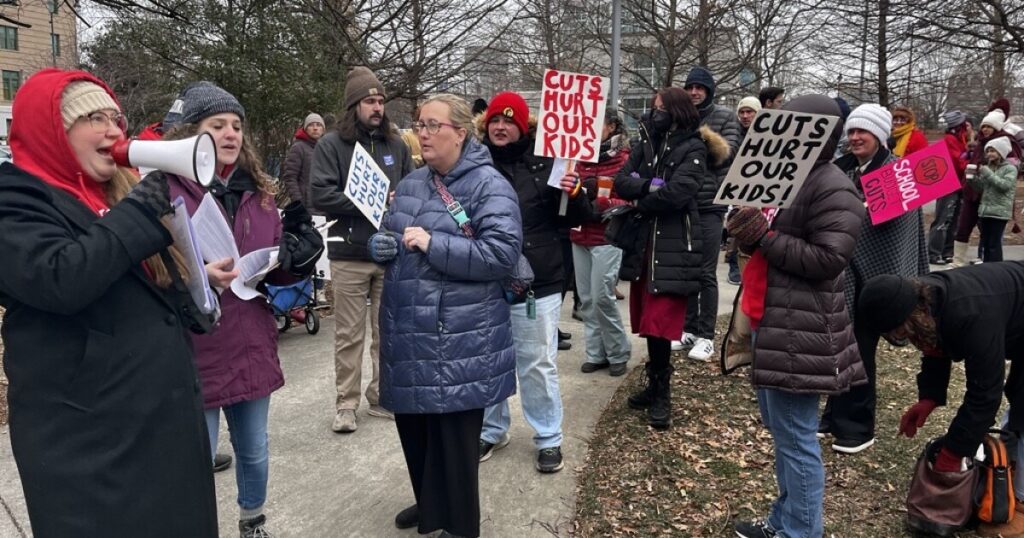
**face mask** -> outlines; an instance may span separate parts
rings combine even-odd
[[[654,131],[660,133],[668,132],[672,124],[672,117],[665,111],[659,110],[655,110],[652,115],[651,120],[651,126]]]

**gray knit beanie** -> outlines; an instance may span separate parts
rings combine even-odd
[[[245,116],[244,108],[233,95],[209,81],[199,81],[188,86],[181,92],[165,116],[163,123],[163,128],[165,132],[170,128],[178,124],[195,124],[210,116],[223,113],[234,113],[244,120]]]
[[[892,122],[892,115],[888,110],[878,104],[869,103],[860,105],[851,112],[845,123],[845,128],[847,132],[853,129],[860,129],[869,132],[878,139],[882,147],[888,147],[887,142],[891,132]]]
[[[383,86],[372,71],[366,67],[362,66],[357,66],[350,69],[347,75],[344,100],[346,110],[354,106],[366,97],[378,95],[387,97]]]
[[[952,130],[958,127],[967,121],[967,118],[965,114],[959,110],[951,110],[944,113],[943,117],[945,121],[947,130]]]
[[[305,129],[312,123],[318,123],[322,126],[325,126],[325,123],[323,119],[319,114],[315,113],[309,113],[305,118],[303,123],[302,128]]]

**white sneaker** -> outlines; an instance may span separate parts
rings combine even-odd
[[[681,351],[689,349],[693,347],[695,343],[698,339],[693,333],[684,333],[681,341],[671,341],[671,351]]]
[[[705,362],[709,360],[714,353],[714,346],[712,341],[707,339],[699,338],[694,344],[688,355],[688,358],[693,360]]]

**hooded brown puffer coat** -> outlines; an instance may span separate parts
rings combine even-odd
[[[827,162],[838,140],[838,128],[791,206],[779,212],[771,228],[773,232],[763,240],[760,249],[768,263],[765,311],[758,328],[753,360],[752,382],[755,387],[783,390],[788,392],[833,394],[847,391],[851,385],[863,384],[867,379],[854,338],[851,319],[846,308],[843,273],[852,258],[861,227],[863,206],[847,176],[836,166]],[[811,113],[839,115],[838,107],[824,96],[804,96],[787,103],[786,109]]]

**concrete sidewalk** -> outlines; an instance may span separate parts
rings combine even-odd
[[[333,319],[324,319],[319,335],[308,335],[302,327],[293,327],[280,338],[280,352],[287,385],[273,395],[270,416],[270,480],[266,511],[270,530],[280,537],[417,537],[415,530],[399,531],[393,526],[394,515],[414,502],[394,422],[365,415],[365,401],[357,414],[360,429],[351,435],[338,435],[329,430],[334,413]],[[533,432],[522,418],[518,397],[512,397],[512,443],[480,466],[482,537],[546,537],[568,534],[575,511],[575,471],[584,461],[593,427],[623,377],[611,378],[605,370],[587,375],[578,370],[583,360],[583,325],[571,318],[571,300],[567,300],[562,312],[561,328],[572,333],[572,350],[559,353],[559,370],[564,412],[564,471],[546,476],[534,470]],[[30,536],[29,523],[6,426],[0,433],[0,538]],[[238,536],[235,477],[233,469],[216,475],[221,537]],[[647,346],[634,337],[632,366],[644,363]],[[720,293],[723,312],[730,308],[736,287],[724,283]],[[230,452],[226,428],[222,420],[220,452]],[[628,301],[618,303],[628,325]],[[364,384],[369,380],[369,360],[364,363]],[[719,281],[726,282],[724,264]]]

